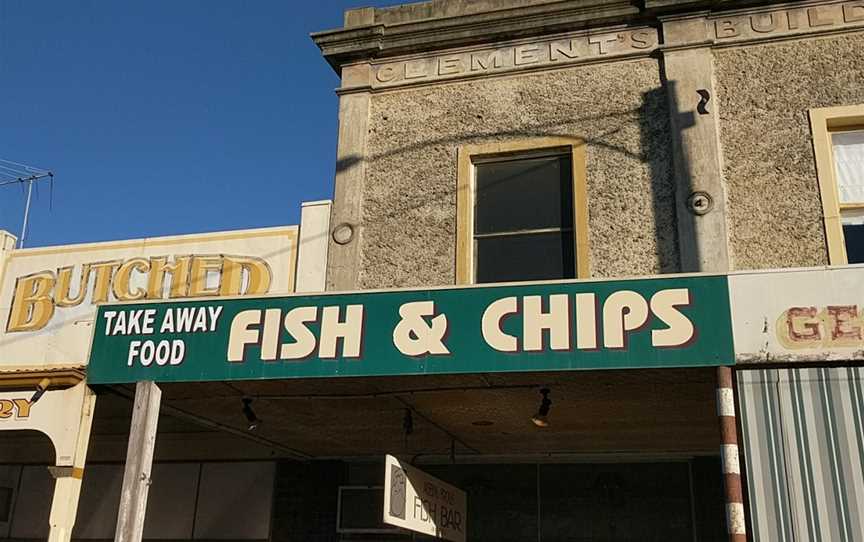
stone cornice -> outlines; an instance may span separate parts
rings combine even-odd
[[[538,37],[612,24],[644,24],[665,16],[684,16],[688,13],[700,11],[720,11],[728,9],[782,3],[777,0],[538,0],[529,1],[475,0],[468,9],[459,2],[448,3],[444,0],[433,1],[388,8],[365,8],[346,12],[346,28],[312,33],[312,37],[333,69],[340,73],[342,65],[360,60],[371,60],[461,47],[487,44],[526,37]]]
[[[498,10],[461,16],[454,16],[388,24],[374,22],[365,26],[317,32],[310,35],[333,68],[339,73],[342,64],[360,59],[401,55],[494,42],[509,39],[559,33],[588,27],[596,24],[629,22],[639,18],[641,11],[638,0],[570,0]]]

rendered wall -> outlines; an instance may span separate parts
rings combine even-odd
[[[808,114],[810,108],[863,103],[864,98],[864,33],[853,34],[715,50],[715,74],[720,103],[721,135],[728,200],[729,241],[733,269],[748,269],[823,265],[828,263],[819,187],[817,181]]]
[[[660,71],[655,60],[637,60],[579,67],[518,76],[488,78],[375,94],[371,98],[365,186],[362,203],[364,228],[361,251],[360,288],[374,288],[453,284],[455,280],[457,150],[460,145],[508,141],[544,136],[572,136],[586,139],[590,237],[590,264],[592,276],[602,277],[664,273],[678,271],[674,209],[674,187],[671,174],[666,97],[660,88]]]

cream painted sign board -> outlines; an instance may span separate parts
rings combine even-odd
[[[0,285],[0,369],[33,369],[82,366],[86,364],[92,325],[98,303],[119,301],[222,297],[242,295],[287,294],[293,292],[297,252],[298,228],[292,226],[239,231],[16,250],[7,252],[5,267]]]
[[[864,360],[864,265],[840,267],[750,272],[729,275],[729,284],[736,363],[803,361]]]
[[[385,462],[384,507],[384,523],[454,542],[466,542],[467,497],[465,492],[387,454]]]
[[[0,431],[11,430],[32,430],[42,432],[50,438],[55,448],[57,466],[73,466],[82,416],[90,416],[95,397],[83,382],[73,387],[62,390],[48,390],[35,403],[30,401],[34,394],[34,390],[4,392],[0,393]]]

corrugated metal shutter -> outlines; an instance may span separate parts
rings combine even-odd
[[[864,432],[861,425],[864,420],[864,368],[827,368],[743,370],[737,372],[747,485],[754,541],[864,541]]]

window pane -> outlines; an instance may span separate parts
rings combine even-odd
[[[847,255],[847,262],[851,264],[858,263],[864,263],[864,209],[850,209],[842,211],[842,219],[845,244]]]
[[[476,283],[569,278],[575,277],[573,236],[571,232],[555,232],[539,234],[529,234],[475,239],[476,259]]]
[[[572,181],[570,160],[568,156],[547,157],[513,160],[476,164],[475,233],[489,233],[544,228],[572,228]]]
[[[864,130],[851,132],[838,133],[832,134],[832,141],[840,203],[853,203],[864,202]]]

